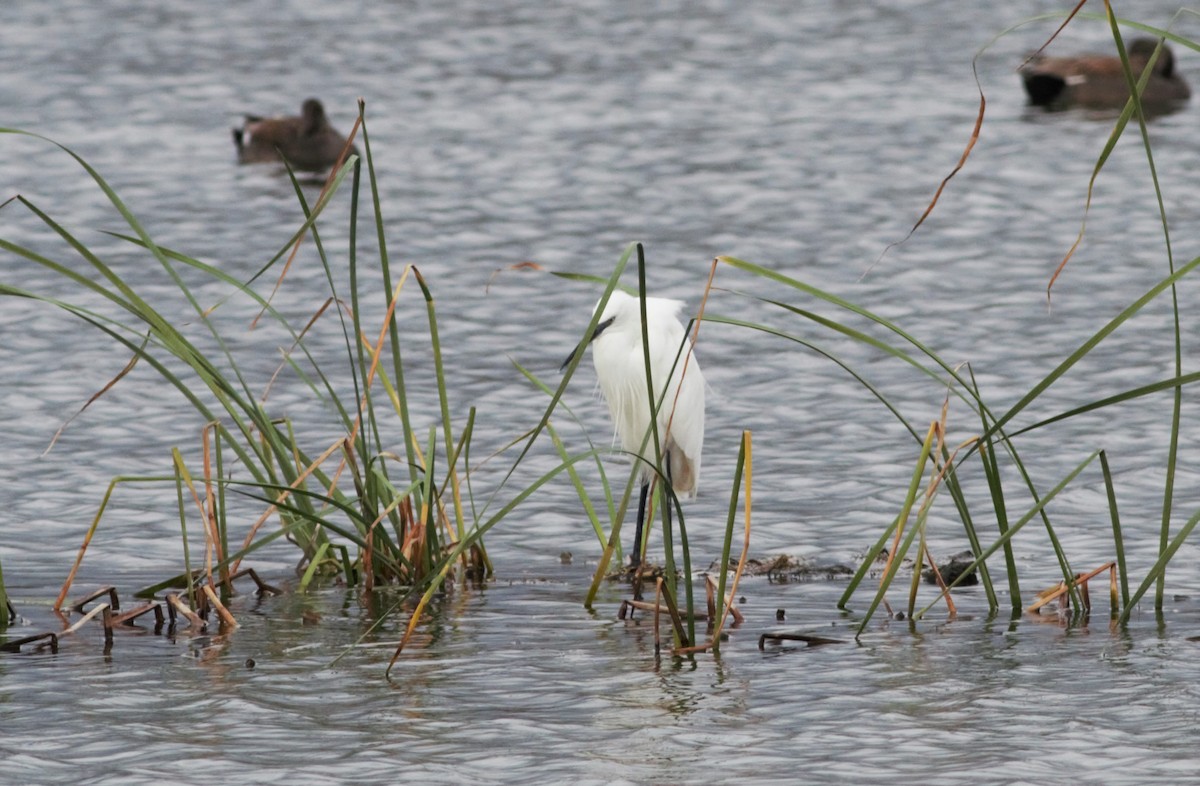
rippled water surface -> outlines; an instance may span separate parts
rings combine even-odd
[[[437,297],[456,421],[477,406],[474,456],[489,455],[538,421],[546,401],[510,364],[515,360],[550,382],[581,332],[599,290],[512,265],[608,275],[629,241],[647,244],[649,289],[698,304],[713,256],[726,254],[770,267],[892,318],[951,363],[970,362],[985,397],[1002,413],[1102,325],[1168,273],[1162,231],[1143,149],[1134,135],[1120,141],[1095,185],[1085,238],[1047,306],[1045,284],[1078,232],[1088,182],[1114,117],[1029,110],[1013,70],[1059,21],[1029,23],[995,42],[976,63],[988,110],[978,145],[923,228],[877,262],[884,247],[905,235],[966,146],[980,104],[970,60],[998,32],[1054,7],[1035,1],[983,6],[950,2],[621,4],[249,2],[231,5],[62,1],[0,5],[0,126],[33,130],[71,147],[102,173],[158,241],[247,279],[273,256],[302,221],[289,181],[274,167],[236,167],[229,131],[243,113],[293,114],[308,95],[321,97],[336,127],[347,132],[364,97],[393,265],[417,264]],[[745,583],[746,620],[716,658],[656,659],[650,625],[617,621],[618,588],[607,588],[593,613],[581,605],[599,547],[566,480],[542,489],[489,536],[497,581],[444,599],[389,683],[381,674],[399,633],[397,617],[359,642],[374,616],[355,597],[331,590],[234,604],[242,627],[227,636],[121,634],[107,658],[94,631],[66,640],[60,653],[0,657],[0,782],[195,783],[587,782],[1042,783],[1181,781],[1195,773],[1197,549],[1185,543],[1175,563],[1161,620],[1145,606],[1126,631],[1038,618],[988,620],[981,592],[964,590],[957,621],[880,622],[857,644],[758,650],[762,631],[803,630],[846,640],[863,610],[836,612],[841,582]],[[716,555],[741,430],[755,433],[754,551],[848,562],[897,514],[917,450],[911,435],[834,363],[764,334],[706,323],[699,350],[710,387],[703,494],[687,508],[694,554]],[[40,303],[0,299],[0,403],[4,416],[0,564],[27,633],[58,626],[48,609],[111,477],[168,473],[172,446],[198,462],[200,422],[184,401],[141,365],[72,423],[46,456],[54,432],[127,362],[103,334]],[[1021,455],[1045,490],[1099,446],[1109,451],[1135,581],[1155,562],[1171,406],[1158,395],[1025,435]],[[168,308],[187,308],[164,271],[104,230],[123,230],[122,219],[74,160],[46,141],[0,136],[3,199],[20,192]],[[835,354],[879,386],[918,429],[939,415],[946,388],[881,355],[737,293],[777,298],[845,318],[801,294],[723,266],[709,312],[770,322]],[[116,583],[126,592],[176,572],[183,563],[173,487],[121,489],[85,560],[77,587]],[[1017,420],[1019,425],[1174,373],[1169,303],[1162,298],[1110,337]],[[1151,122],[1150,135],[1178,262],[1197,256],[1195,105]],[[1108,509],[1099,471],[1091,467],[1050,506],[1063,549],[1080,569],[1113,558]],[[234,297],[215,316],[237,349],[260,359],[244,367],[251,387],[265,389],[287,336],[272,326],[249,332],[254,305]],[[1185,391],[1175,529],[1200,507],[1197,404]],[[324,276],[308,244],[275,301],[301,325],[327,296]],[[0,238],[81,265],[22,205],[0,208]],[[106,307],[16,256],[0,251],[0,283]],[[272,391],[271,405],[331,441],[338,435],[302,384],[286,379]],[[1027,592],[1057,579],[1050,543],[1035,523],[1015,541]],[[585,363],[566,400],[601,444],[611,430]],[[321,226],[335,269],[344,273],[349,191],[337,194]],[[931,547],[942,554],[965,547],[948,499],[931,518]],[[1060,52],[1108,47],[1104,24],[1080,20],[1054,45]],[[294,549],[259,551],[256,566],[274,582],[293,586]],[[979,427],[963,403],[949,409],[950,442],[967,440]],[[1177,6],[1148,1],[1122,12],[1165,26]],[[332,323],[313,334],[315,351],[336,358],[342,346]],[[546,445],[522,466],[524,483],[558,463]],[[437,417],[431,386],[411,403],[422,431]],[[1180,70],[1200,87],[1200,55],[1176,47]],[[482,499],[503,475],[500,461],[476,477]],[[206,306],[228,294],[221,285],[192,280]],[[987,488],[976,462],[963,478],[982,502]],[[1197,330],[1184,322],[1184,371],[1190,371]],[[1017,516],[1029,507],[1012,475],[1009,499]],[[1178,291],[1185,315],[1198,292],[1186,278]],[[361,254],[375,250],[367,221],[358,228]],[[563,437],[582,450],[584,435],[562,422]],[[422,329],[417,306],[401,322]],[[432,366],[416,351],[417,378]],[[1200,34],[1188,15],[1178,31]]]

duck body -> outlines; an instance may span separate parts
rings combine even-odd
[[[348,140],[331,126],[320,101],[311,97],[303,103],[300,116],[263,118],[255,116],[246,116],[243,127],[232,129],[239,164],[279,162],[282,155],[295,169],[306,171],[321,171],[329,169],[336,163]],[[357,147],[351,147],[349,153],[358,155]]]
[[[1052,109],[1075,107],[1094,109],[1121,109],[1129,98],[1129,90],[1118,56],[1083,54],[1069,57],[1035,56],[1019,70],[1031,104]],[[1190,98],[1190,88],[1176,69],[1173,54],[1168,46],[1163,45],[1141,96],[1143,106],[1162,109],[1180,104]],[[1127,54],[1135,79],[1139,79],[1159,43],[1153,38],[1136,38],[1130,44]]]

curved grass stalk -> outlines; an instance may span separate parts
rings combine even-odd
[[[218,269],[157,245],[99,173],[66,147],[52,142],[73,157],[88,173],[131,228],[132,234],[111,233],[150,252],[158,260],[214,341],[222,364],[217,363],[69,232],[28,200],[20,201],[99,275],[92,277],[9,241],[0,241],[0,248],[33,262],[109,302],[147,329],[65,302],[0,284],[0,294],[34,298],[86,320],[130,351],[135,360],[145,360],[164,380],[177,389],[214,429],[218,443],[218,477],[222,476],[223,445],[232,449],[259,488],[292,499],[284,506],[280,496],[264,500],[285,519],[285,529],[303,542],[307,555],[340,553],[345,564],[345,548],[324,548],[326,530],[362,547],[379,509],[392,516],[394,528],[400,529],[395,498],[380,445],[380,431],[370,399],[370,376],[363,348],[356,336],[362,334],[357,307],[351,311],[356,328],[350,330],[339,308],[348,354],[359,360],[351,366],[357,418],[352,418],[321,368],[309,354],[302,337],[251,285],[291,247],[293,257],[304,234],[311,233],[333,297],[326,302],[341,303],[327,255],[315,223],[346,175],[353,171],[352,213],[356,215],[359,168],[354,160],[337,170],[311,209],[294,175],[292,181],[305,218],[287,245],[247,283],[237,282]],[[276,422],[253,397],[232,352],[210,318],[213,308],[203,309],[174,266],[179,263],[191,266],[247,295],[286,330],[316,372],[316,384],[287,356],[298,377],[315,391],[320,383],[344,424],[357,452],[348,452],[334,477],[326,476],[300,447],[288,421]],[[470,432],[470,423],[457,447],[453,443],[430,289],[421,281],[429,305],[431,339],[439,365],[438,383],[457,530],[465,529],[456,466]],[[209,491],[205,517],[218,524],[211,541],[221,557],[227,553],[222,483],[211,485],[211,456],[205,446],[205,474]],[[419,494],[430,523],[441,506],[428,469],[416,484],[417,460],[406,463],[415,482],[409,493]],[[207,399],[194,390],[191,378],[167,362],[174,357],[205,386],[226,417],[217,419]],[[336,486],[337,476],[348,465],[356,483],[358,512]],[[394,364],[399,370],[399,337],[393,315],[395,294],[389,289],[389,316],[384,330],[390,331]],[[349,253],[352,264],[352,300],[357,302],[357,258],[353,226]],[[313,494],[300,486],[307,476],[317,480],[329,494]],[[354,526],[347,530],[328,520],[328,514],[348,515]],[[408,421],[401,382],[395,392],[401,420]],[[382,237],[382,218],[375,190],[376,222]],[[311,507],[317,499],[326,502],[321,512]],[[393,551],[388,539],[374,541]],[[415,449],[415,440],[405,439],[406,448]],[[238,557],[217,560],[223,566]],[[23,133],[1,128],[4,133]]]
[[[1042,502],[1009,434],[1003,428],[1104,339],[1177,281],[1200,265],[1198,258],[1179,268],[1152,287],[1092,335],[1009,409],[999,415],[993,414],[971,385],[948,364],[906,332],[889,321],[843,299],[777,272],[730,257],[719,257],[726,264],[802,292],[871,321],[896,335],[930,359],[934,365],[962,387],[959,397],[975,404],[984,420],[984,432],[980,435],[977,447],[993,444],[996,436],[1011,456],[1040,513],[1043,507],[1035,503]],[[843,335],[862,340],[940,380],[939,372],[919,362],[905,351],[874,339],[854,329],[786,304],[781,305],[789,312],[814,321]],[[1072,575],[1069,564],[1047,516],[1042,512],[1042,520],[1053,545],[1065,580],[1069,583]],[[1003,511],[1003,497],[998,485],[993,490],[993,503],[998,511]],[[782,333],[773,329],[755,325],[745,325],[771,333]],[[997,545],[1009,543],[1009,537],[1002,533]],[[1015,573],[1015,564],[1009,559],[1010,579]],[[975,448],[971,448],[959,458],[959,462],[968,457]],[[993,461],[991,467],[997,483],[999,476]],[[1014,596],[1020,592],[1013,583]],[[860,580],[865,570],[855,576]],[[872,388],[877,398],[884,399]],[[780,302],[759,298],[765,302]]]
[[[718,587],[716,597],[716,624],[712,633],[711,640],[714,651],[719,651],[721,634],[729,614],[730,605],[726,603],[726,585],[732,545],[732,539],[740,491],[744,480],[745,493],[744,506],[744,538],[743,547],[728,595],[735,596],[749,552],[751,524],[752,496],[752,445],[751,432],[743,431],[735,468],[725,533],[719,567]]]
[[[1093,452],[1078,465],[1015,523],[996,541],[989,546],[968,566],[962,572],[959,577],[952,582],[931,602],[917,612],[918,618],[928,612],[936,603],[997,550],[1014,537],[1034,516],[1039,515],[1048,503],[1053,499],[1099,455],[1100,450]],[[1073,583],[1073,576],[1068,580],[1068,584]]]
[[[1102,450],[1100,454],[1101,467],[1106,489],[1114,540],[1114,548],[1116,555],[1116,562],[1121,588],[1121,608],[1129,607],[1130,602],[1130,596],[1123,537],[1118,512],[1115,490],[1110,469],[1108,463],[1106,452]]]
[[[595,444],[586,430],[582,428],[582,422],[576,413],[568,406],[560,401],[558,407],[566,411],[571,421],[579,427],[589,446],[589,454],[594,456],[606,503],[609,520],[616,520],[616,510],[611,489],[603,463],[600,459],[601,451]],[[509,358],[511,364],[532,384],[547,396],[553,396],[554,391],[550,388],[531,372],[514,359]],[[580,498],[586,509],[593,510],[590,500],[586,495]],[[564,461],[568,458],[564,449],[559,449],[560,456]],[[603,548],[608,539],[601,536],[600,541]],[[594,526],[599,526],[598,518],[593,521]],[[548,421],[547,428],[551,428]],[[576,477],[572,470],[572,477]]]
[[[1131,92],[1129,100],[1114,129],[1110,143],[1105,147],[1104,158],[1109,153],[1123,130],[1128,117],[1132,112],[1136,115],[1159,212],[1169,271],[1174,274],[1175,266],[1166,211],[1148,133],[1145,114],[1139,97],[1153,70],[1154,63],[1161,51],[1161,44],[1156,49],[1139,80],[1133,75],[1123,40],[1110,1],[1104,0],[1105,11],[1121,62],[1122,71]],[[1162,506],[1159,549],[1162,554],[1168,548],[1178,454],[1182,400],[1182,389],[1177,387],[1174,392],[1171,428]],[[1182,341],[1177,290],[1173,282],[1171,288],[1174,343],[1174,362],[1176,376],[1182,376]],[[1156,585],[1155,608],[1161,612],[1165,594],[1165,564]],[[1102,159],[1097,165],[1097,172],[1102,163]]]
[[[1155,585],[1163,579],[1167,565],[1200,522],[1200,510],[1190,517],[1175,536],[1160,553],[1159,557],[1139,586],[1125,605],[1116,624],[1126,624],[1132,611],[1151,586]]]
[[[143,482],[177,482],[176,474],[168,475],[141,476],[133,475],[116,477],[111,480],[101,501],[100,507],[86,532],[73,564],[52,608],[57,611],[61,609],[88,547],[98,528],[101,519],[118,485],[126,483]]]
[[[894,542],[889,554],[888,561],[878,589],[855,635],[861,635],[880,604],[885,602],[886,593],[919,527],[914,525],[901,545],[904,527],[910,515],[920,488],[922,479],[932,451],[936,430],[936,424],[931,424],[923,443],[901,511],[887,532],[894,533]],[[874,558],[873,553],[867,555],[858,573],[839,601],[839,607],[844,609],[846,603]],[[924,507],[919,513],[918,521],[923,520]],[[919,575],[919,561],[916,570]]]
[[[443,363],[438,333],[434,299],[432,293],[418,270],[414,267],[413,272],[426,301],[428,320],[441,415],[445,451],[447,456],[451,456],[455,453]],[[457,537],[462,539],[465,529],[458,475],[451,460],[448,471],[448,481],[451,485],[453,498]]]
[[[569,463],[570,457],[564,444],[551,423],[547,423],[547,431],[550,436],[561,461],[566,464],[569,478],[584,508],[585,513],[596,535],[602,550],[607,548],[609,540],[605,534],[601,523],[580,476],[574,465]],[[608,499],[610,510],[614,510],[610,493]],[[598,453],[592,452],[596,457],[599,465]]]

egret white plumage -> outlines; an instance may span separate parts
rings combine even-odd
[[[704,434],[704,379],[679,317],[683,301],[657,297],[646,297],[646,333],[649,345],[649,360],[657,407],[657,430],[664,471],[677,495],[693,497],[697,494]],[[614,290],[591,337],[584,343],[592,345],[595,370],[623,450],[633,455],[642,465],[642,484],[632,561],[634,567],[640,566],[642,537],[647,496],[655,471],[654,440],[647,439],[651,418],[642,335],[640,299]],[[575,357],[574,351],[564,364],[564,368]]]

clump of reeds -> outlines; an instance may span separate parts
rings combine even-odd
[[[239,282],[218,267],[157,243],[99,172],[65,146],[49,140],[78,162],[124,221],[126,230],[112,233],[165,272],[190,311],[160,303],[32,201],[18,195],[14,201],[39,219],[48,236],[59,240],[61,251],[53,256],[0,237],[0,250],[54,273],[59,281],[56,294],[26,290],[0,281],[0,295],[37,299],[60,309],[112,338],[114,351],[131,357],[126,369],[95,397],[99,397],[135,364],[149,365],[193,407],[196,417],[185,433],[202,432],[198,461],[174,449],[169,476],[114,478],[80,546],[76,569],[116,490],[127,482],[175,484],[184,551],[183,571],[145,590],[148,595],[174,585],[185,589],[192,603],[201,600],[203,585],[225,593],[243,558],[283,537],[302,552],[299,587],[333,577],[365,590],[386,584],[416,590],[437,585],[457,569],[481,579],[492,572],[481,536],[529,492],[486,520],[472,520],[465,494],[474,411],[456,417],[451,413],[433,290],[414,266],[393,275],[362,102],[351,140],[361,133],[365,158],[339,162],[312,206],[289,169],[303,220],[291,237],[252,280]],[[242,368],[261,357],[246,358],[213,318],[214,303],[201,303],[195,274],[259,305],[260,317],[282,328],[290,340],[280,372],[290,373],[329,406],[342,434],[330,442],[316,442],[266,403],[265,391],[252,389]],[[292,324],[259,289],[258,279],[269,269],[283,267],[276,289],[302,247],[320,261],[328,285],[305,325]],[[349,186],[349,245],[335,266],[318,228],[336,193]],[[309,331],[318,320],[336,321],[346,348],[340,361],[320,363],[309,348]],[[423,344],[431,351],[434,373],[421,391],[412,389],[402,352]],[[355,230],[365,184],[377,236],[378,257],[363,259]],[[263,511],[254,522],[231,521],[227,500],[231,492],[261,502]],[[408,404],[414,395],[437,397],[439,417],[426,427],[414,423]],[[397,309],[418,309],[426,315],[424,334],[400,330]],[[112,307],[102,312],[57,293],[73,290]],[[189,529],[203,533],[203,553],[197,556],[189,547]],[[381,288],[364,285],[370,267],[384,283]],[[364,315],[382,308],[383,320],[372,324]],[[13,129],[0,129],[0,133],[44,137]],[[334,271],[348,269],[345,280]]]
[[[838,364],[905,427],[917,448],[917,462],[898,514],[866,551],[868,556],[843,594],[839,606],[846,608],[881,551],[888,554],[883,573],[859,625],[863,631],[880,605],[893,612],[885,597],[905,557],[916,553],[906,609],[895,616],[920,617],[943,598],[954,614],[950,591],[967,576],[977,574],[991,611],[998,612],[1000,604],[987,560],[1000,551],[1012,612],[1019,615],[1024,607],[1012,542],[1027,524],[1037,520],[1049,539],[1062,575],[1062,584],[1042,594],[1027,610],[1036,610],[1060,596],[1076,610],[1090,608],[1087,581],[1100,572],[1110,571],[1112,617],[1123,623],[1151,586],[1156,586],[1155,607],[1162,609],[1165,570],[1170,560],[1200,522],[1200,511],[1192,512],[1173,535],[1170,524],[1175,517],[1174,490],[1183,388],[1200,380],[1200,373],[1184,373],[1177,283],[1200,266],[1200,257],[1178,266],[1172,252],[1167,220],[1142,106],[1137,99],[1137,75],[1131,70],[1118,22],[1106,2],[1106,16],[1133,96],[1118,117],[1095,169],[1092,181],[1131,120],[1137,120],[1162,222],[1167,274],[1087,339],[1005,411],[996,411],[987,403],[971,369],[952,366],[909,331],[867,309],[774,270],[727,256],[717,260],[726,266],[770,282],[781,293],[772,299],[757,298],[797,326],[796,331],[709,314],[704,319],[760,331],[821,355]],[[1172,394],[1170,438],[1164,448],[1167,470],[1162,497],[1159,556],[1131,593],[1116,493],[1105,453],[1095,449],[1060,478],[1033,478],[1019,452],[1020,437],[1066,419],[1160,393]],[[1176,374],[1124,390],[1115,390],[1033,423],[1020,423],[1020,418],[1048,389],[1119,328],[1165,294],[1171,297]],[[1103,478],[1112,529],[1113,562],[1080,574],[1073,569],[1045,507],[1089,467]],[[808,327],[832,340],[864,344],[916,369],[947,391],[947,404],[926,430],[908,421],[884,391],[838,358],[833,348],[812,338]],[[975,558],[953,581],[943,583],[926,545],[926,522],[941,491],[947,490]],[[978,421],[978,432],[955,445],[947,443],[947,407],[951,400],[964,403]],[[985,511],[971,508],[958,470],[970,461],[981,465],[990,503]],[[921,564],[928,561],[940,589],[937,599],[924,605],[916,603]],[[1141,30],[1198,48],[1195,44],[1163,30],[1135,24]],[[979,117],[956,173],[971,152],[983,121],[983,101]],[[1026,511],[1014,520],[1008,512],[1021,496],[1028,498]],[[1006,469],[1016,470],[1019,489],[1005,484]],[[940,187],[917,227],[932,210],[942,192]],[[980,522],[987,522],[995,534],[987,535]],[[1069,261],[1074,245],[1058,269]],[[852,325],[865,320],[866,330]],[[823,307],[835,314],[817,313]]]

